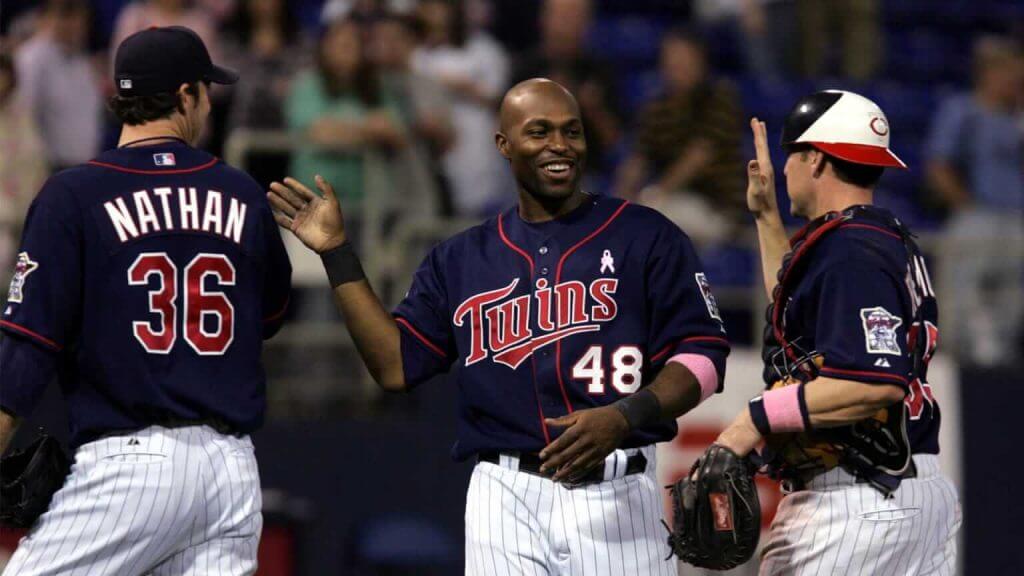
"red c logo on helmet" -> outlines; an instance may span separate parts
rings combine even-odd
[[[889,130],[886,120],[880,117],[874,117],[871,121],[869,125],[873,132],[880,136],[884,136],[888,134]]]

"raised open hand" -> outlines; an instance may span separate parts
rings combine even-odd
[[[344,222],[339,203],[331,185],[318,174],[314,179],[322,197],[316,194],[300,182],[290,177],[285,178],[283,183],[273,182],[267,195],[269,201],[274,209],[274,220],[282,227],[290,231],[308,247],[318,253],[324,253],[344,243],[346,237],[344,227]]]

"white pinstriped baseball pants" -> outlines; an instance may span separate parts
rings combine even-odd
[[[166,428],[154,426],[131,434],[111,436],[83,445],[77,450],[72,470],[62,489],[56,493],[50,507],[21,542],[3,574],[7,576],[80,576],[189,575],[194,574],[239,575],[255,573],[257,549],[262,526],[260,485],[252,443],[248,437],[240,438],[222,435],[207,427]]]
[[[888,576],[921,575],[945,576],[956,573],[956,536],[961,524],[961,511],[955,486],[939,469],[938,458],[933,455],[915,455],[917,477],[904,480],[889,500],[869,484],[857,483],[849,473],[837,468],[815,478],[808,485],[808,489],[786,495],[781,501],[764,547],[760,569],[760,576],[859,575]]]
[[[641,448],[648,461],[646,472],[623,476],[627,451],[617,450],[606,460],[606,481],[573,489],[538,476],[518,471],[517,458],[502,455],[500,465],[480,461],[474,469],[467,495],[466,518],[466,574],[474,576],[615,576],[635,574],[649,576],[676,576],[677,561],[668,559],[667,533],[662,525],[662,500],[655,475],[654,446]],[[613,470],[617,458],[619,474]]]

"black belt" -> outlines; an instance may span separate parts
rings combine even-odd
[[[554,473],[542,474],[540,469],[542,462],[538,454],[534,453],[502,452],[491,451],[478,454],[478,461],[496,464],[500,464],[500,458],[502,454],[518,458],[518,471],[544,477],[548,477]],[[645,472],[648,460],[641,452],[637,452],[627,457],[625,473],[621,476],[626,476]],[[580,485],[598,483],[605,481],[605,468],[602,464],[593,468],[581,477],[572,482],[573,485]]]
[[[213,417],[192,419],[171,418],[163,418],[153,422],[152,425],[168,428],[178,428],[196,426],[206,426],[221,434],[226,435],[240,437],[246,435],[234,426],[221,419]]]
[[[916,463],[911,459],[906,469],[900,475],[893,475],[881,473],[874,477],[855,475],[855,483],[870,483],[884,492],[888,494],[895,490],[899,485],[901,480],[905,479],[916,478],[917,474]],[[798,477],[787,478],[782,480],[782,487],[784,492],[788,493],[807,489],[807,485],[815,478],[824,472]]]

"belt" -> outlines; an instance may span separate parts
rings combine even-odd
[[[603,464],[596,466],[570,484],[576,486],[599,483],[613,478],[646,472],[647,458],[639,451],[627,457],[624,473],[618,475],[614,469],[610,477],[606,477],[606,468]],[[547,478],[552,473],[544,474],[540,472],[542,461],[537,453],[502,452],[491,451],[479,453],[478,461],[501,465],[501,455],[510,456],[518,459],[518,471]]]
[[[869,483],[887,494],[897,489],[902,479],[917,478],[917,468],[912,458],[906,468],[900,475],[893,475],[881,473],[873,477],[859,475],[855,476],[841,468],[835,468],[826,472],[799,477],[786,478],[781,481],[781,488],[784,493],[789,493],[808,489],[809,485],[817,478],[835,471],[844,472],[850,476],[855,484]]]
[[[206,426],[221,434],[231,436],[240,437],[245,435],[235,427],[220,418],[211,417],[194,419],[184,419],[172,417],[158,419],[151,424],[167,428],[178,428],[196,426]]]

